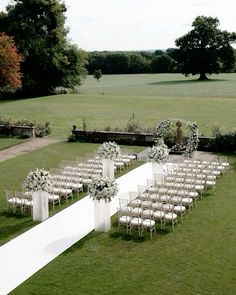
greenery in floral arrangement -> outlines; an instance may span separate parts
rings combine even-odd
[[[152,147],[148,147],[147,156],[149,161],[156,162],[162,164],[166,163],[167,160],[169,155],[169,151],[167,146],[163,143],[164,144],[154,146]]]
[[[48,192],[51,191],[52,185],[52,178],[49,172],[43,169],[38,169],[38,168],[34,171],[30,171],[27,176],[25,182],[24,181],[25,188],[31,191],[40,191],[40,190]]]
[[[162,144],[164,135],[164,133],[168,131],[170,127],[171,121],[168,119],[165,120],[161,122],[161,123],[157,125],[156,130],[155,130],[153,135],[154,139],[154,141],[158,144]]]
[[[193,154],[197,149],[199,141],[198,136],[198,127],[196,123],[194,122],[188,122],[189,135],[186,148],[184,155],[184,156],[189,158],[193,157]]]
[[[98,154],[100,158],[104,158],[112,160],[114,160],[118,157],[119,157],[121,153],[119,145],[118,145],[114,142],[104,142],[98,149]]]
[[[88,191],[90,195],[91,198],[93,198],[93,200],[105,200],[106,202],[110,202],[113,197],[117,194],[118,190],[116,181],[111,179],[107,177],[98,176],[98,177],[93,179],[93,180],[88,186]]]

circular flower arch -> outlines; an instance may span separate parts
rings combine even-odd
[[[169,129],[172,122],[173,121],[181,121],[187,123],[187,126],[189,131],[188,138],[186,146],[186,149],[184,153],[184,156],[189,158],[193,157],[194,152],[197,150],[198,145],[199,141],[198,136],[198,127],[196,123],[197,122],[193,122],[177,119],[166,119],[159,123],[156,128],[153,135],[155,143],[158,145],[164,144],[164,135]]]

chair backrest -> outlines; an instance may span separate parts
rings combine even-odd
[[[14,193],[13,190],[5,190],[5,195],[7,200],[8,200],[14,197]]]

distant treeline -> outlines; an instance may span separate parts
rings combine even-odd
[[[166,50],[146,51],[96,51],[88,53],[88,63],[86,67],[89,74],[93,74],[96,69],[101,69],[103,74],[123,74],[146,73],[177,73],[182,71],[179,69],[177,64],[173,57],[174,48],[170,48]],[[236,70],[234,68],[234,73]]]
[[[173,49],[168,49],[166,51],[158,50],[153,52],[149,51],[102,51],[100,52],[96,51],[88,53],[88,60],[87,69],[89,74],[93,74],[96,69],[101,69],[103,74],[114,74],[149,73],[161,73],[176,72],[177,70],[176,64],[171,55]]]

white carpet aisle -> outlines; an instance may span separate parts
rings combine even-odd
[[[86,197],[28,231],[0,247],[0,295],[7,294],[43,267],[94,229],[94,211],[93,202],[88,195]],[[128,198],[128,192],[133,190],[137,192],[137,184],[146,185],[146,179],[152,178],[151,164],[147,163],[137,168],[116,180],[119,185],[119,194],[111,201],[111,214],[113,215],[117,210],[119,197]]]

